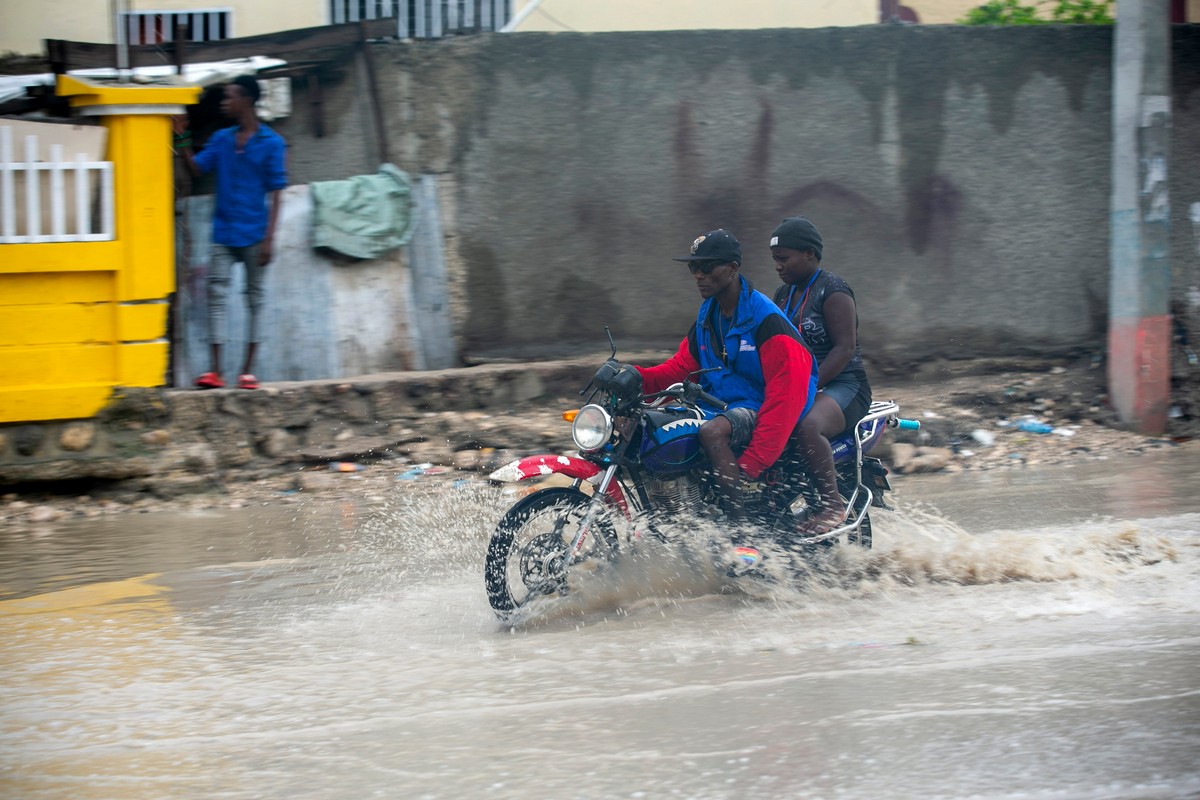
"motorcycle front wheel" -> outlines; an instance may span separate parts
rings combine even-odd
[[[618,537],[609,512],[600,502],[576,488],[555,487],[534,492],[518,502],[502,517],[490,539],[485,562],[485,584],[490,604],[501,619],[507,619],[532,600],[543,597],[563,596],[570,592],[569,573],[587,564],[594,565],[615,559],[618,546]],[[568,549],[582,526],[586,526],[586,534],[580,550],[573,558],[568,558]]]

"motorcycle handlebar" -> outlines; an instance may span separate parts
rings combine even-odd
[[[920,421],[896,418],[895,426],[900,429],[905,430],[916,430],[920,429],[921,425]]]
[[[714,406],[724,412],[728,407],[726,403],[702,390],[698,391],[698,397],[710,405]]]
[[[691,382],[685,382],[680,384],[675,384],[665,390],[649,394],[643,396],[643,401],[656,399],[664,397],[673,397],[694,404],[700,401],[717,408],[722,411],[727,410],[727,404],[714,396],[702,390],[699,385]]]

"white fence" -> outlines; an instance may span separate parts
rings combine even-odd
[[[199,9],[187,11],[124,12],[122,16],[125,27],[127,42],[132,45],[160,44],[174,41],[177,27],[183,26],[185,41],[198,42],[218,41],[232,37],[232,11],[223,9]]]
[[[40,158],[38,136],[24,135],[24,157],[20,162],[15,159],[14,129],[0,124],[0,244],[53,242],[104,241],[114,239],[114,199],[112,162],[90,160],[81,154],[73,161],[65,160],[63,144],[50,144],[46,160]]]
[[[365,20],[397,18],[397,36],[402,39],[412,38],[421,39],[439,38],[448,34],[461,34],[479,31],[500,31],[511,17],[511,0],[329,0],[330,22],[336,24]]]

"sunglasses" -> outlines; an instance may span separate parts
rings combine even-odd
[[[718,267],[728,262],[716,260],[708,261],[692,261],[688,262],[688,269],[693,276],[698,273],[702,273],[706,275],[710,274]]]

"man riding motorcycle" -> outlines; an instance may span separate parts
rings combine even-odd
[[[637,368],[647,392],[660,391],[699,372],[702,389],[727,404],[727,410],[707,407],[710,416],[700,429],[699,438],[708,457],[731,520],[742,519],[742,480],[755,479],[779,458],[798,423],[812,406],[817,386],[817,369],[813,358],[794,327],[770,298],[754,289],[740,273],[741,245],[732,233],[719,228],[700,236],[692,244],[689,255],[673,259],[687,263],[703,300],[694,323],[675,354],[661,365]],[[821,497],[822,503],[836,503],[838,498]]]

